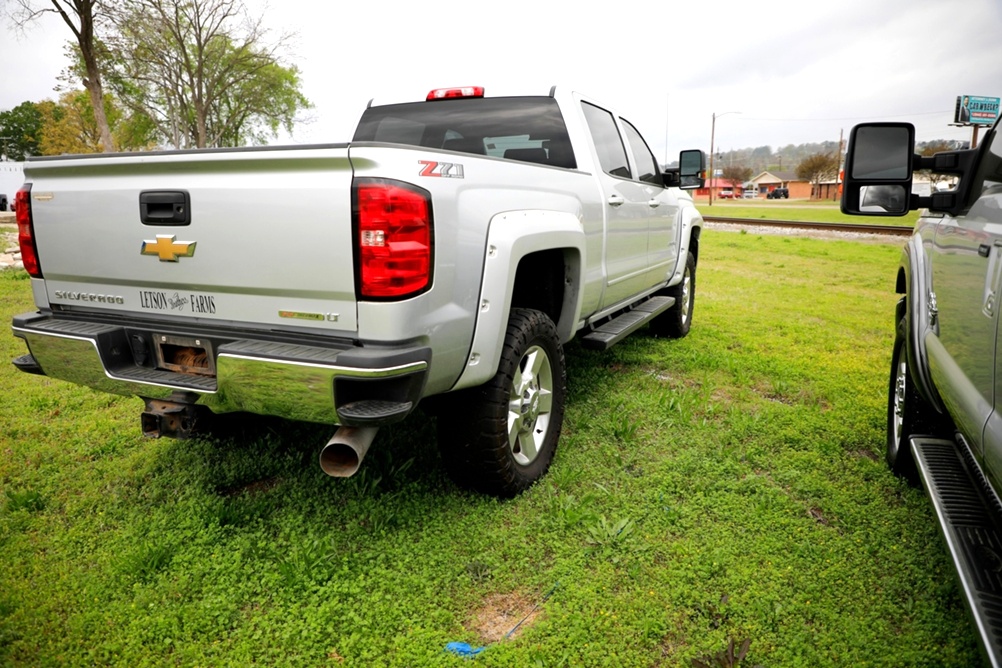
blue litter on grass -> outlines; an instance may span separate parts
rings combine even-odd
[[[446,651],[465,657],[474,657],[485,649],[485,647],[474,648],[469,644],[465,642],[451,642],[446,645]]]
[[[451,642],[446,645],[445,650],[460,656],[469,657],[474,657],[486,649],[484,646],[474,648],[469,644],[465,642]],[[559,580],[543,597],[541,601],[534,606],[531,611],[509,631],[503,638],[509,639],[517,630],[535,611],[539,609],[540,605],[548,600],[560,585]]]

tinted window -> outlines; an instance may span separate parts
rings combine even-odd
[[[663,185],[658,166],[656,160],[640,134],[626,119],[619,119],[623,122],[628,142],[639,172],[639,180],[659,185]]]
[[[598,154],[599,161],[603,171],[611,175],[626,178],[631,178],[626,151],[616,124],[614,117],[608,112],[588,103],[582,103],[583,111]]]
[[[513,159],[566,168],[577,168],[565,124],[556,101],[548,97],[513,97],[509,98],[485,98],[455,99],[372,107],[364,111],[353,140],[396,143]]]

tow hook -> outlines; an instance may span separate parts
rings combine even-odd
[[[141,424],[143,435],[148,438],[171,437],[181,439],[188,439],[193,435],[197,416],[197,406],[191,403],[166,400],[144,399],[146,407],[141,416]]]

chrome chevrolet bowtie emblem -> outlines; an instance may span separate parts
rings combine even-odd
[[[144,240],[141,249],[141,254],[158,256],[161,262],[177,262],[180,257],[193,257],[195,250],[196,242],[177,242],[175,235],[157,235],[155,241]]]

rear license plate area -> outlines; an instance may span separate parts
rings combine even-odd
[[[199,338],[154,334],[157,368],[178,373],[215,377],[216,373],[215,361],[210,341]]]

